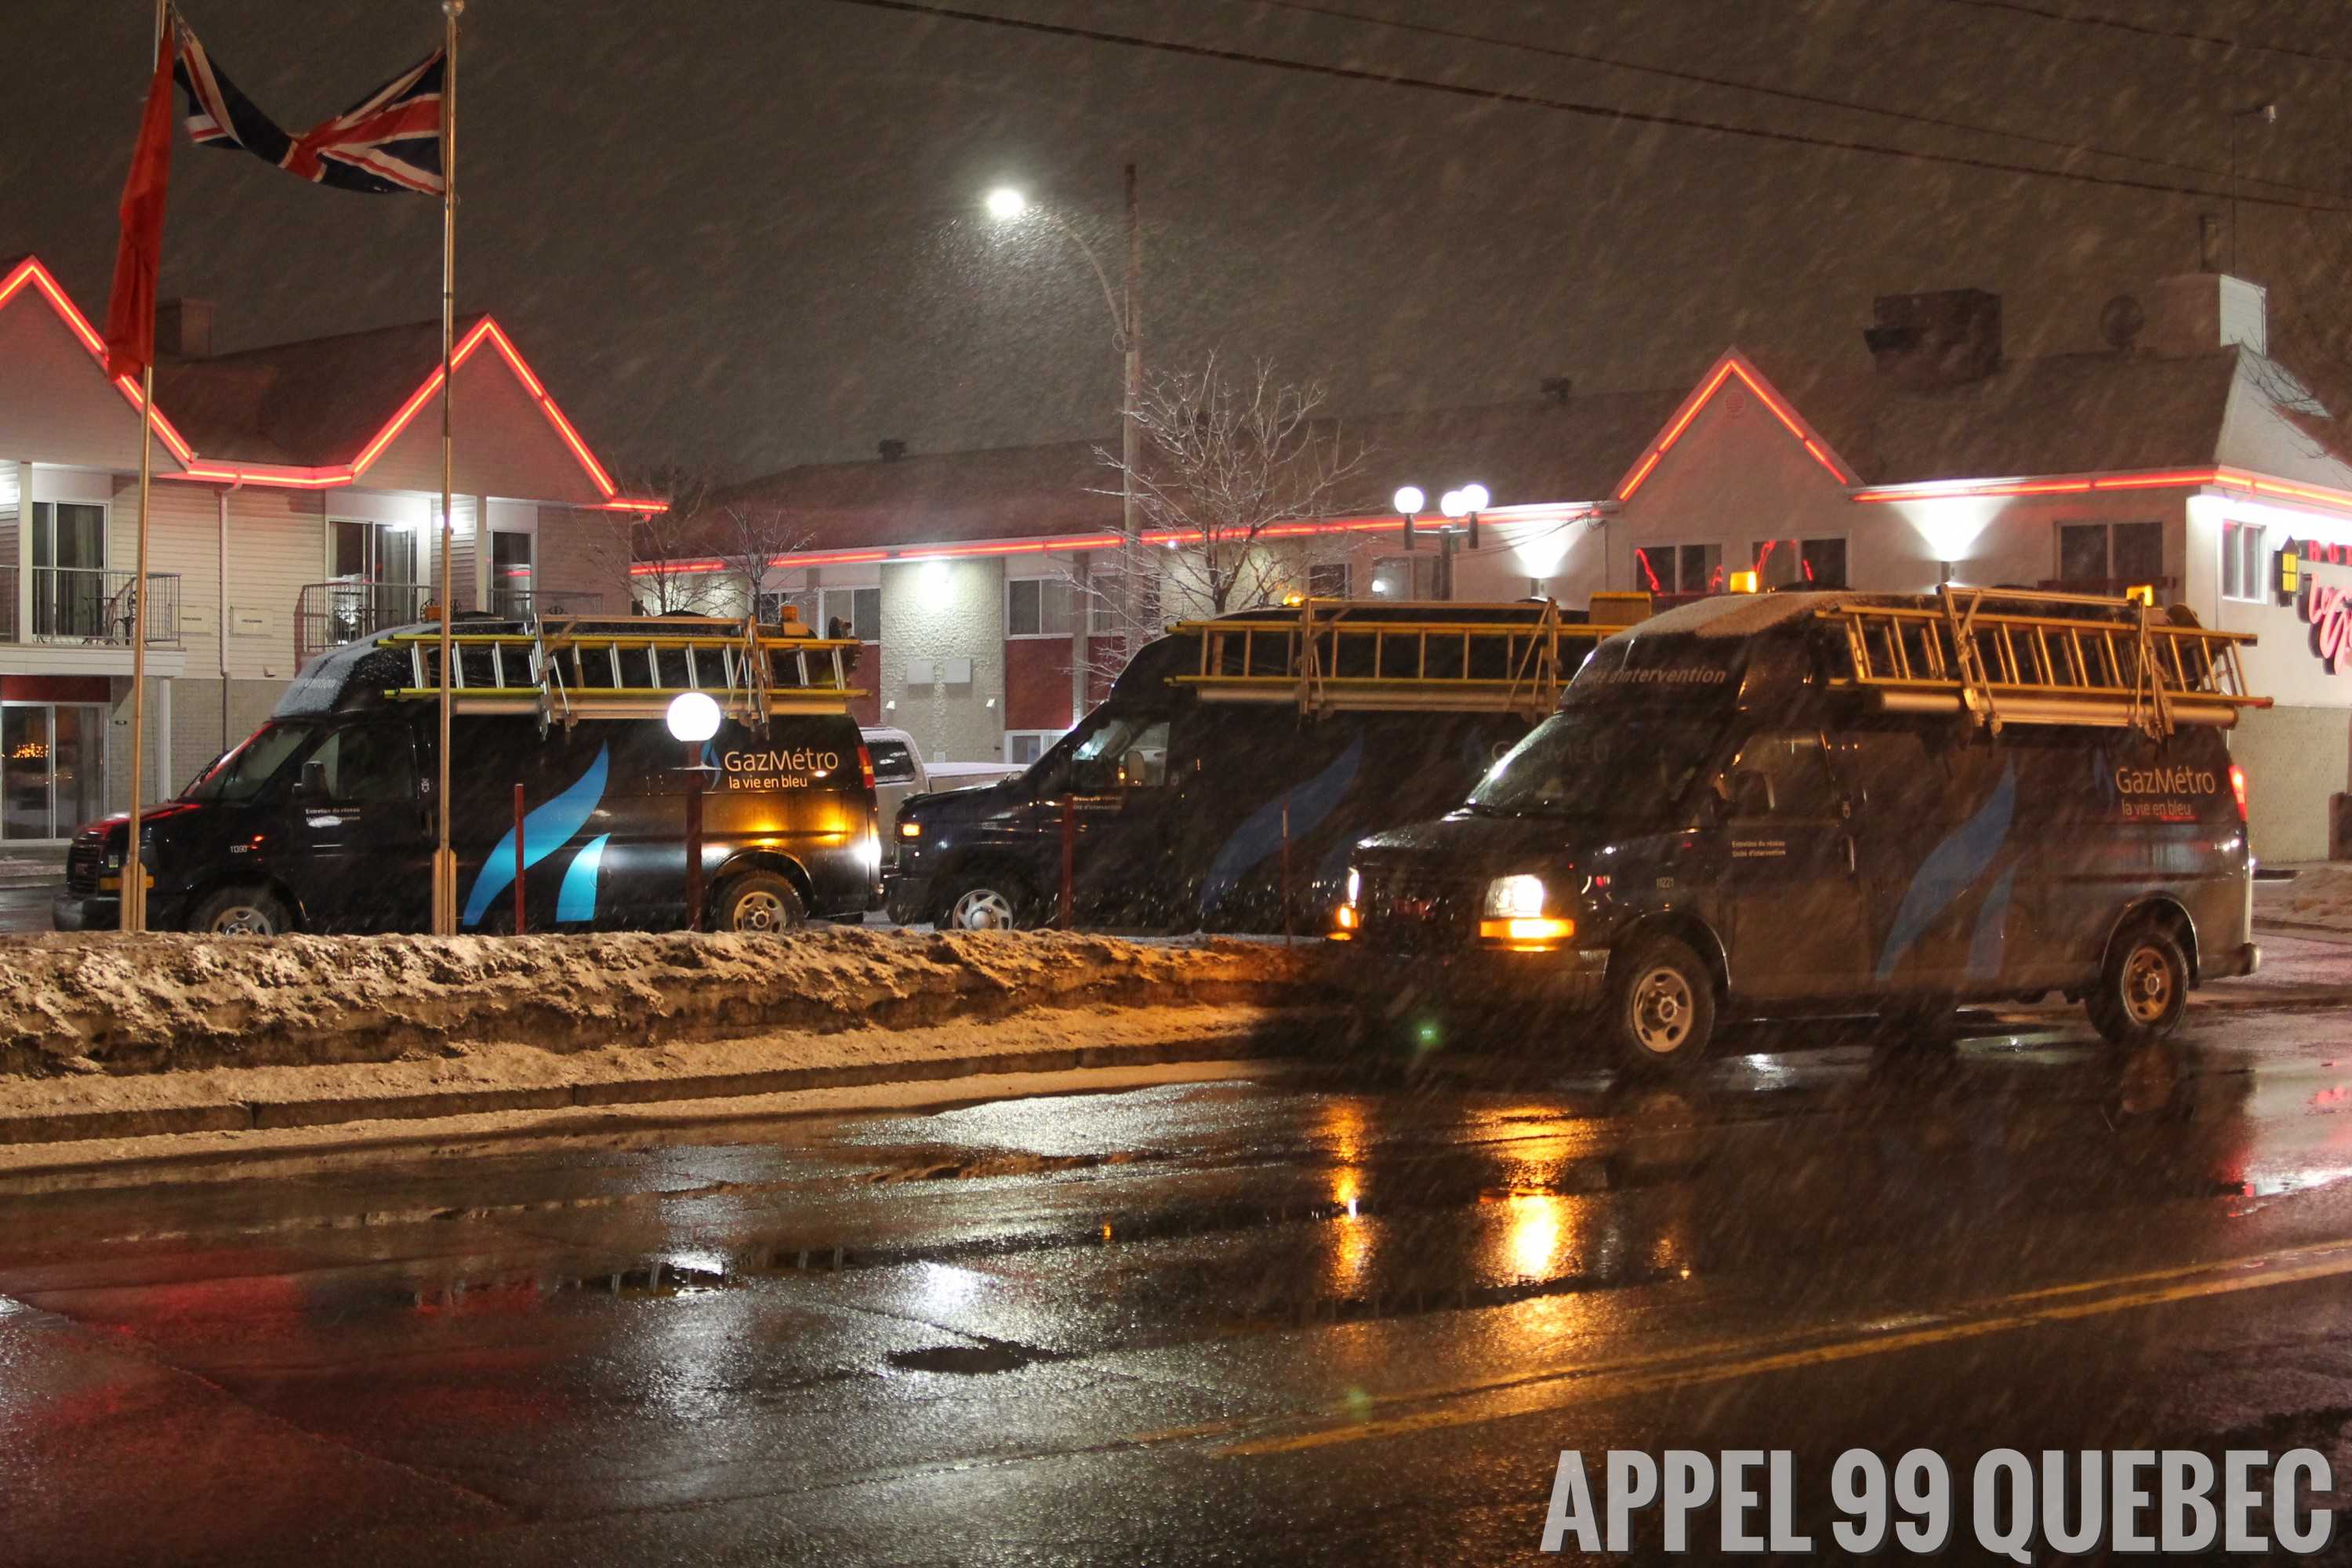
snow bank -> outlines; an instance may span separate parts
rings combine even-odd
[[[1321,947],[1220,941],[1168,944],[1059,933],[910,933],[831,928],[780,937],[635,933],[522,937],[288,937],[268,941],[187,936],[0,938],[0,1072],[20,1076],[394,1060],[488,1044],[519,1044],[561,1053],[728,1039],[783,1031],[816,1035],[993,1022],[1034,1009],[1115,1009],[1312,1000]]]

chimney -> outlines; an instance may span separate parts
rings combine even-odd
[[[2216,270],[2160,279],[2146,292],[2146,325],[2137,341],[2139,349],[2160,355],[2178,356],[2207,353],[2240,343],[2258,353],[2266,353],[2266,291],[2260,286]]]
[[[908,450],[908,444],[904,439],[886,438],[878,441],[877,449],[883,462],[896,462],[904,458]]]
[[[156,352],[162,356],[186,359],[207,359],[212,352],[213,301],[197,299],[177,298],[162,300],[156,305]]]
[[[1999,368],[2001,357],[2001,299],[1998,294],[1970,289],[1878,297],[1874,302],[1874,324],[1863,332],[1878,373],[1891,384],[1910,390],[1930,390],[1958,386],[1984,378]]]

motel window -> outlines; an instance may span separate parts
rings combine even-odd
[[[2269,552],[2266,547],[2266,529],[2257,523],[2224,522],[2222,532],[2222,596],[2239,600],[2262,601],[2268,596]]]
[[[1119,635],[1120,620],[1114,596],[1119,586],[1116,572],[1100,570],[1089,576],[1083,592],[1087,607],[1088,635],[1094,637],[1114,638]],[[1162,580],[1156,570],[1146,569],[1134,577],[1132,588],[1136,595],[1134,620],[1149,637],[1157,636],[1161,623]]]
[[[1034,763],[1066,731],[1042,730],[1038,731],[1007,731],[1004,737],[1004,758],[1008,763],[1024,765]]]
[[[1013,579],[1006,583],[1007,601],[1005,626],[1008,637],[1068,637],[1073,631],[1072,586],[1066,579]]]
[[[2160,584],[2163,579],[2163,525],[2156,521],[2116,523],[2063,523],[2058,528],[2059,578],[2065,584],[2116,593],[2134,585]]]
[[[1371,591],[1373,597],[1399,601],[1433,601],[1437,598],[1438,556],[1434,550],[1423,552],[1380,558],[1373,563]]]
[[[1839,589],[1848,587],[1846,539],[1840,537],[1827,538],[1767,540],[1754,543],[1750,557],[1751,567],[1758,574],[1759,588]]]
[[[1696,595],[1723,591],[1725,584],[1720,543],[1687,543],[1684,544],[1653,544],[1635,548],[1635,588],[1657,595]]]
[[[1350,566],[1348,562],[1339,562],[1309,564],[1307,591],[1309,597],[1319,599],[1347,599],[1350,595]]]
[[[824,635],[831,636],[837,620],[854,638],[862,642],[880,641],[880,589],[877,587],[826,587],[822,589],[816,629]]]

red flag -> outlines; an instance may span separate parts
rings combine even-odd
[[[105,337],[109,373],[117,375],[140,374],[153,359],[155,305],[171,148],[173,48],[169,26],[162,39],[130,173],[120,205],[121,237],[110,299]]]

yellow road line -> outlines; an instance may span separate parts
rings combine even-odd
[[[2262,1255],[2043,1288],[1934,1314],[1946,1320],[1903,1332],[1864,1332],[1850,1339],[1757,1352],[1771,1341],[1728,1342],[1622,1361],[1531,1374],[1522,1378],[1376,1396],[1373,1405],[1445,1402],[1444,1407],[1236,1442],[1220,1451],[1228,1457],[1286,1453],[1504,1419],[1574,1404],[1822,1365],[2148,1307],[2352,1274],[2352,1243],[2330,1242]],[[1229,1423],[1224,1429],[1234,1435],[1286,1418],[1259,1417]],[[1155,1440],[1210,1435],[1211,1426],[1158,1434]],[[2087,1300],[2055,1300],[2101,1290],[2116,1291]]]

